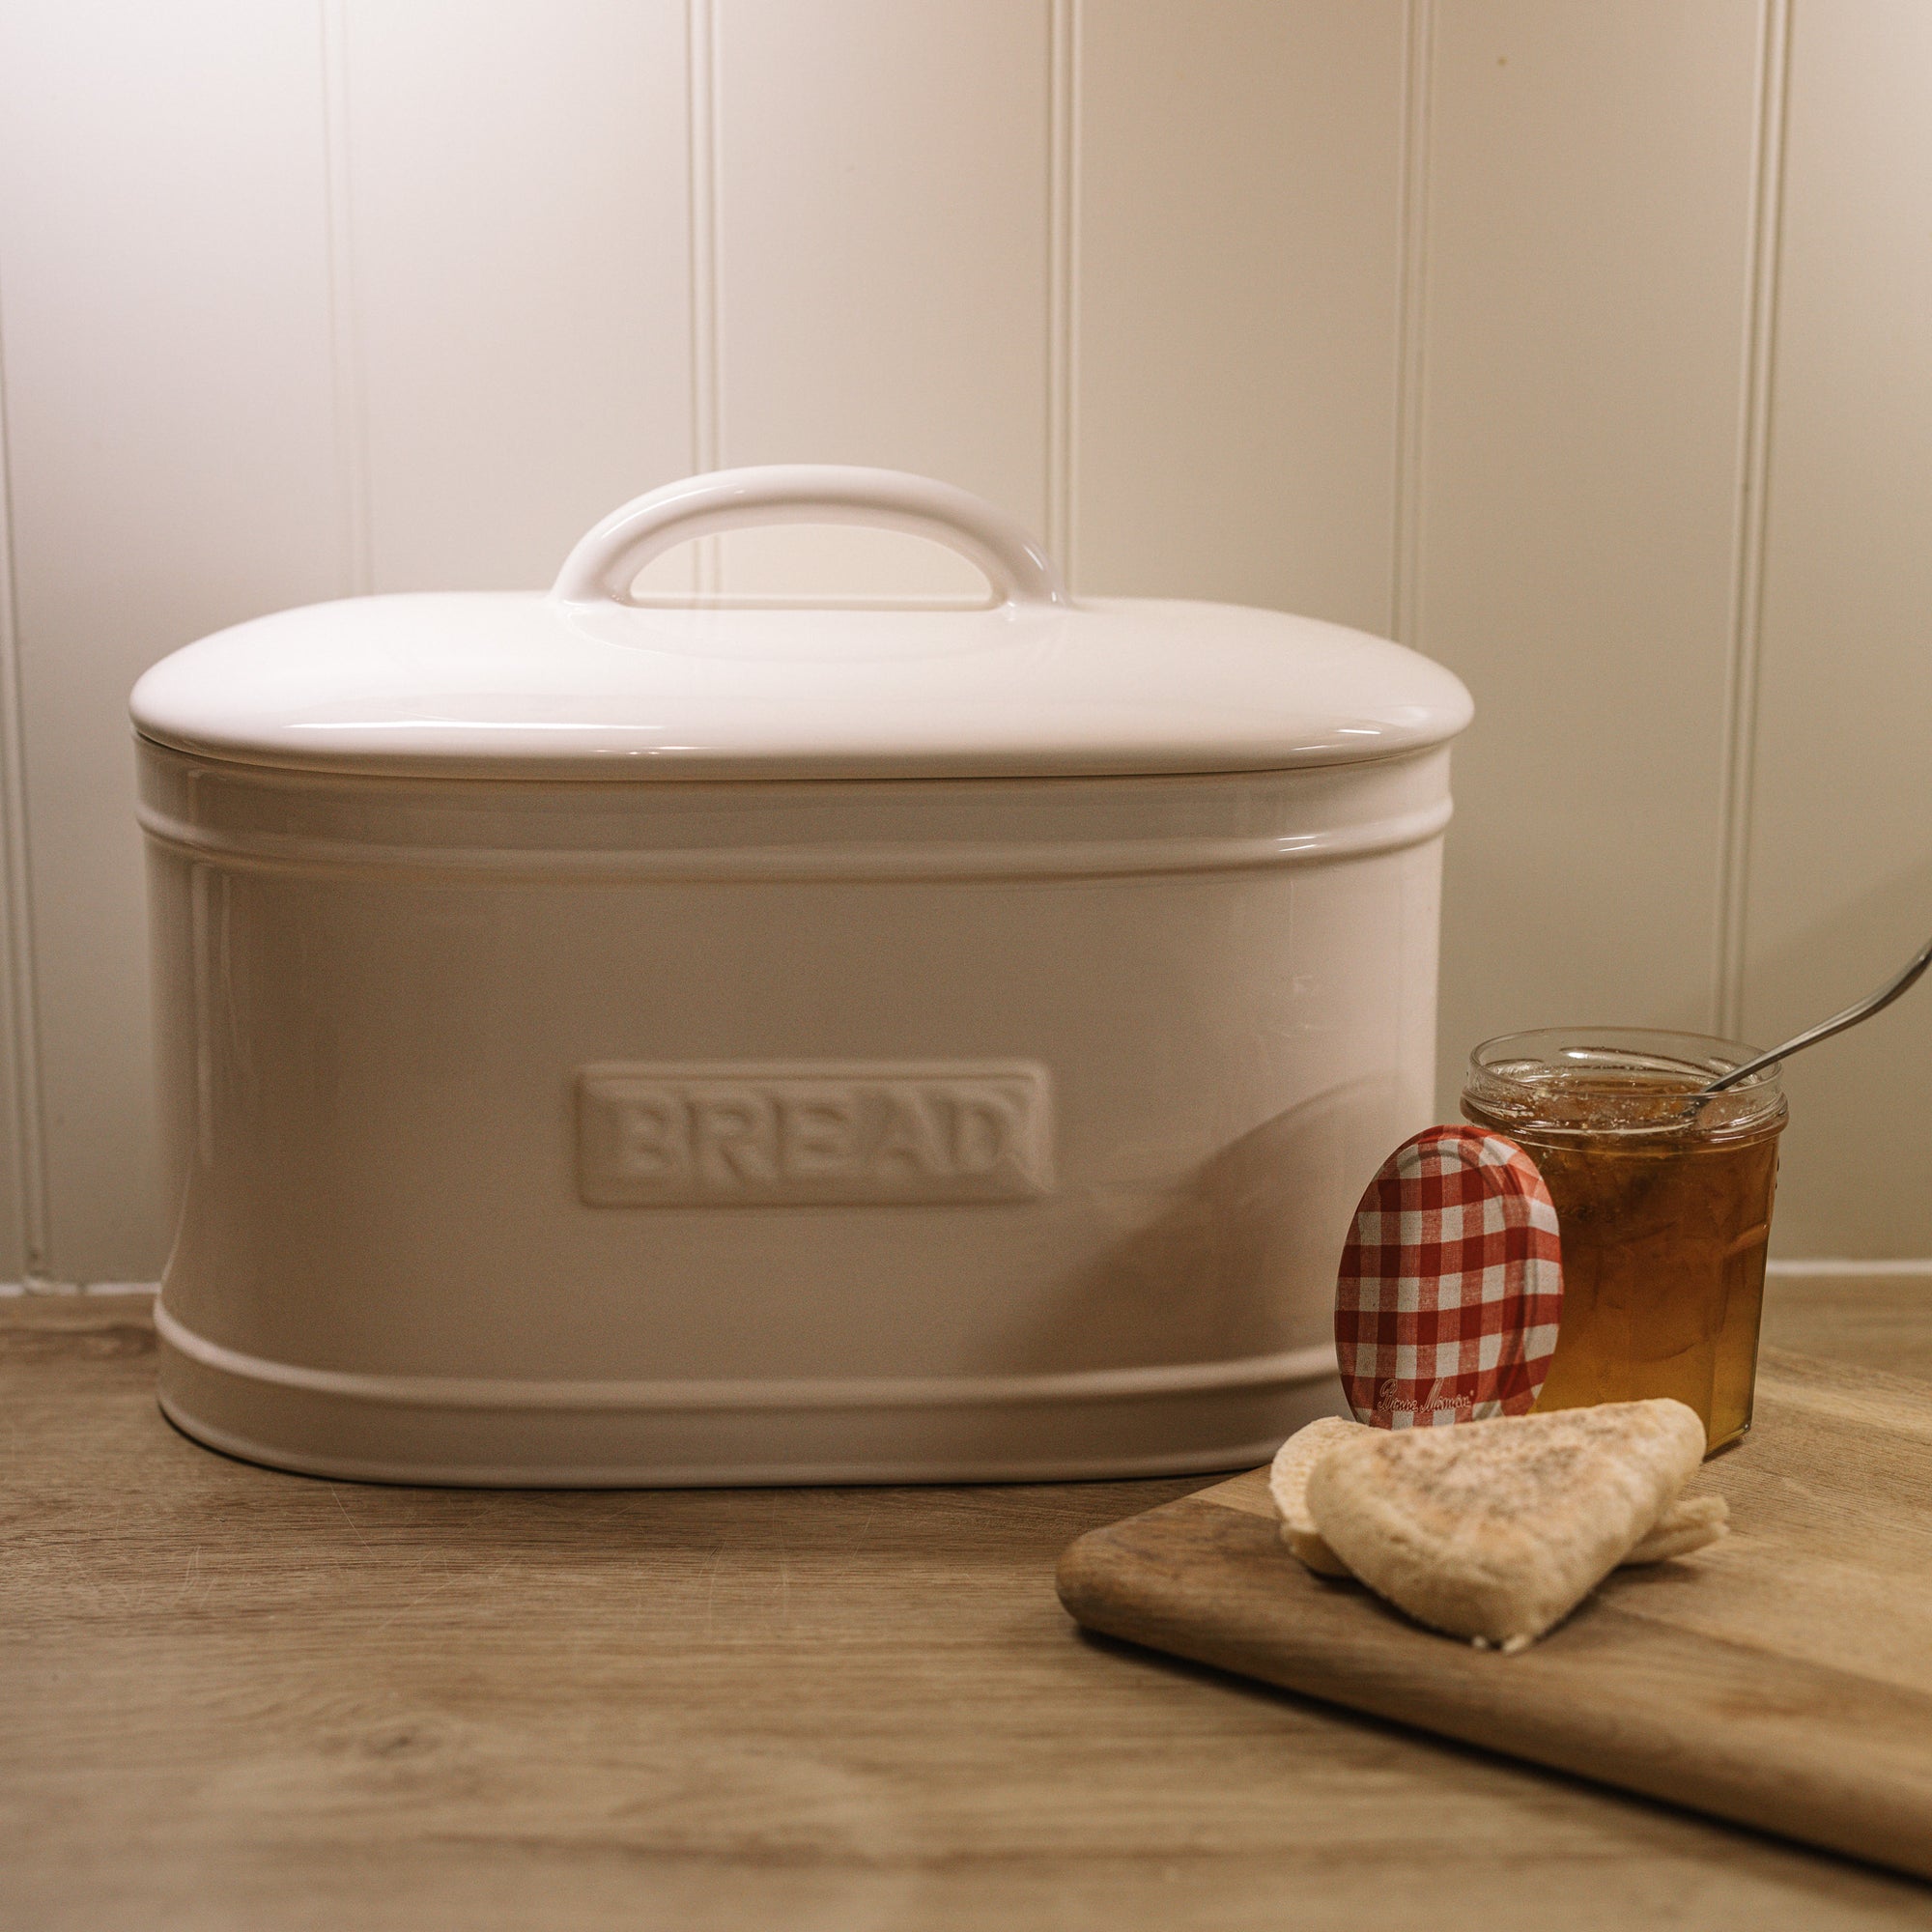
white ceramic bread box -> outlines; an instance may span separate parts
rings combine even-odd
[[[157,1316],[166,1413],[213,1448],[338,1478],[491,1485],[695,1485],[1121,1476],[1251,1464],[1336,1397],[1330,1323],[1334,1265],[1362,1182],[1388,1149],[1430,1120],[1447,743],[1471,715],[1457,678],[1407,649],[1323,621],[1207,603],[1069,598],[1040,547],[990,505],[950,487],[886,470],[790,466],[700,476],[625,505],[582,540],[550,593],[368,596],[272,615],[201,640],[151,669],[134,691],[172,1236]],[[646,560],[688,538],[770,522],[857,522],[919,532],[963,553],[991,583],[983,609],[661,608],[631,597]]]

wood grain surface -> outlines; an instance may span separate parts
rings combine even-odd
[[[988,1489],[614,1493],[491,1493],[358,1487],[283,1476],[215,1457],[173,1434],[155,1409],[147,1303],[131,1296],[0,1301],[0,1925],[42,1932],[146,1928],[1155,1928],[1339,1932],[1418,1917],[1438,1932],[1549,1932],[1643,1924],[1802,1932],[1932,1924],[1932,1887],[1075,1631],[1053,1598],[1053,1559],[1073,1536],[1202,1487],[1198,1480]],[[1788,1329],[1779,1287],[1771,1332],[1815,1350],[1837,1331],[1869,1362],[1932,1364],[1932,1293],[1924,1284],[1805,1286]]]
[[[1747,1442],[1698,1472],[1690,1492],[1722,1493],[1732,1506],[1732,1534],[1691,1558],[1614,1572],[1564,1624],[1520,1657],[1484,1652],[1425,1631],[1351,1581],[1318,1578],[1286,1550],[1260,1469],[1077,1540],[1061,1559],[1059,1594],[1083,1626],[1431,1730],[1932,1877],[1932,1385],[1773,1350],[1760,1363],[1756,1425]]]

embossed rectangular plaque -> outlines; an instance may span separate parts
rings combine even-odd
[[[992,1202],[1033,1199],[1052,1186],[1050,1088],[1045,1068],[1028,1063],[603,1064],[582,1067],[578,1076],[578,1188],[586,1205],[613,1207]]]

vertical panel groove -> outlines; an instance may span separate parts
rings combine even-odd
[[[1792,0],[1764,0],[1760,31],[1760,66],[1739,461],[1732,627],[1727,673],[1727,732],[1723,755],[1713,1023],[1719,1034],[1735,1035],[1744,1022],[1749,854],[1765,561],[1785,147],[1784,139]]]
[[[22,1240],[24,1272],[30,1285],[38,1284],[47,1264],[48,1202],[31,882],[29,867],[22,713],[4,346],[0,341],[0,866],[3,869],[8,945],[6,1013],[14,1069],[15,1184]]]
[[[1049,16],[1049,270],[1046,542],[1070,586],[1075,581],[1079,309],[1079,206],[1081,0],[1052,0]]]
[[[718,27],[714,0],[687,0],[690,285],[690,337],[692,363],[692,469],[696,474],[720,469],[723,462],[723,389],[719,267],[719,132]],[[700,597],[717,594],[723,587],[723,549],[719,538],[705,537],[695,545],[696,588]]]
[[[327,199],[328,315],[337,478],[340,563],[345,595],[367,595],[373,588],[368,429],[355,300],[350,141],[347,0],[321,0],[322,71],[326,154],[325,189]]]
[[[1430,134],[1435,0],[1407,0],[1404,89],[1395,425],[1394,550],[1391,570],[1390,635],[1406,644],[1417,645],[1420,629],[1419,591],[1422,535],[1423,401]]]

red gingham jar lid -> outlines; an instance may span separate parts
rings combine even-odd
[[[1361,1198],[1340,1266],[1335,1318],[1338,1362],[1347,1398],[1360,1422],[1387,1428],[1438,1426],[1528,1412],[1541,1390],[1557,1334],[1563,1293],[1558,1224],[1551,1197],[1534,1162],[1520,1147],[1501,1135],[1469,1126],[1444,1125],[1424,1130],[1388,1156]]]

